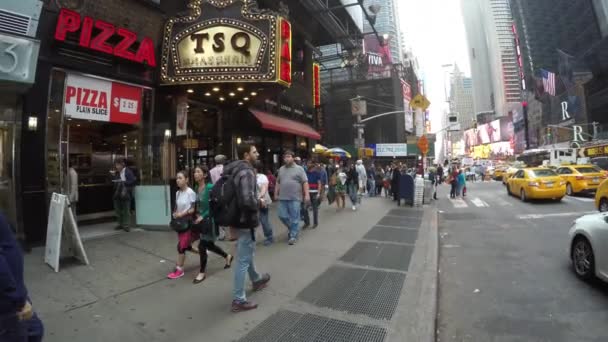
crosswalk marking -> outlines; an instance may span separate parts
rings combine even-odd
[[[566,198],[569,200],[571,199],[583,202],[594,202],[595,200],[594,198],[578,197],[573,197],[571,196]]]
[[[459,198],[454,198],[456,199],[450,198],[449,193],[447,196],[448,198],[455,208],[467,208],[468,206],[468,205],[463,199]]]
[[[478,207],[489,207],[489,204],[486,202],[477,197],[475,198],[470,201]]]
[[[590,214],[597,213],[597,211],[591,211],[587,212],[576,212],[554,213],[538,214],[534,214],[520,215],[516,217],[519,219],[538,219],[550,217],[559,217],[576,216],[580,216]]]

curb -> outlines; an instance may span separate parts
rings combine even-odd
[[[431,205],[424,205],[424,214],[415,248],[412,257],[406,279],[396,311],[389,328],[386,341],[396,342],[409,341],[436,342],[436,330],[437,324],[436,319],[438,308],[438,260],[439,255],[438,222],[438,210],[434,201]]]

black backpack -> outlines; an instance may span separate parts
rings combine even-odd
[[[223,174],[217,181],[212,188],[209,195],[210,211],[210,216],[212,216],[216,225],[228,227],[229,226],[234,227],[239,222],[239,214],[237,192],[234,176],[240,170],[233,170],[232,174]]]
[[[216,225],[221,226],[237,228],[251,228],[256,227],[259,223],[256,212],[249,212],[240,207],[238,189],[235,181],[235,177],[238,173],[247,168],[247,166],[239,166],[232,169],[230,174],[224,173],[211,189],[209,198],[210,204],[210,214],[213,218]]]

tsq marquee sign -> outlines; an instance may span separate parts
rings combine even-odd
[[[280,82],[279,69],[281,62],[277,47],[281,42],[281,27],[286,21],[276,13],[266,10],[258,10],[254,0],[190,0],[188,15],[169,19],[165,26],[164,33],[161,66],[161,80],[166,84],[208,83],[215,82]]]

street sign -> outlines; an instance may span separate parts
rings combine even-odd
[[[367,114],[367,105],[365,100],[359,99],[353,99],[355,100],[351,100],[351,107],[352,115],[355,116],[366,116]]]
[[[424,135],[418,139],[417,145],[421,153],[421,154],[425,155],[428,153],[429,149],[429,143],[427,137]]]
[[[450,132],[460,131],[461,129],[460,123],[456,123],[449,126],[448,127],[447,131]]]
[[[355,147],[358,148],[364,148],[365,144],[365,142],[364,138],[355,138]]]
[[[423,110],[424,112],[430,105],[430,101],[424,96],[420,94],[419,94],[414,97],[410,103],[410,107],[414,109],[418,109],[419,108]]]
[[[355,128],[364,128],[365,126],[365,124],[357,124],[357,123],[353,125]]]

